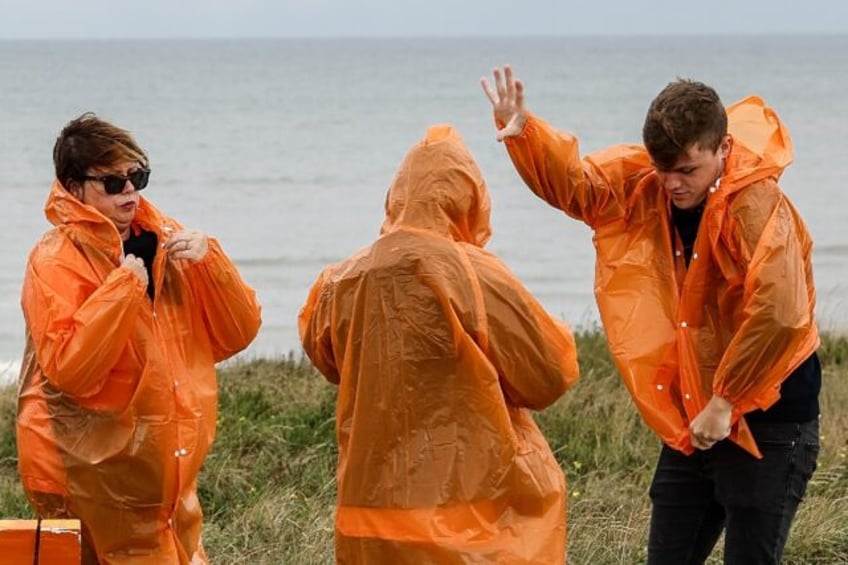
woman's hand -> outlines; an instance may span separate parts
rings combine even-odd
[[[121,266],[127,268],[141,281],[144,286],[148,286],[148,272],[142,259],[137,257],[132,254],[127,254],[123,260]]]
[[[169,257],[176,260],[183,259],[193,261],[200,261],[205,257],[208,251],[208,237],[201,232],[194,230],[184,230],[175,233],[169,237],[163,246]]]

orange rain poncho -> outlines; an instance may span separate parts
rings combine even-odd
[[[672,249],[683,249],[670,221],[670,202],[643,146],[613,146],[580,160],[577,138],[557,131],[531,115],[521,135],[507,138],[507,148],[515,166],[528,186],[546,202],[593,228],[596,253],[595,293],[610,349],[620,373],[648,425],[670,446],[687,454],[693,451],[687,426],[715,393],[734,404],[731,439],[756,456],[760,454],[742,415],[758,408],[766,409],[779,398],[779,384],[818,347],[819,339],[814,320],[815,293],[811,265],[812,241],[801,218],[777,185],[777,179],[792,159],[791,139],[774,112],[755,96],[728,107],[729,131],[734,141],[718,187],[709,194],[688,270],[682,257],[673,255]]]
[[[81,518],[88,543],[92,545],[101,563],[166,564],[207,562],[200,541],[202,516],[196,492],[197,475],[215,436],[217,401],[215,364],[248,346],[260,326],[260,308],[251,289],[243,281],[216,241],[210,238],[208,254],[199,262],[169,260],[160,249],[153,267],[155,302],[150,301],[144,284],[126,268],[119,268],[123,245],[114,224],[94,208],[81,203],[55,181],[46,205],[46,216],[55,226],[36,244],[29,257],[21,299],[28,331],[20,381],[17,427],[19,470],[27,494],[41,516],[71,516]],[[156,233],[161,243],[166,239],[162,226],[180,230],[179,223],[162,215],[141,197],[134,225]]]
[[[406,156],[389,190],[383,233],[373,244],[342,263],[328,267],[319,276],[300,315],[300,332],[306,352],[328,380],[339,385],[336,426],[339,447],[336,555],[338,563],[393,564],[481,562],[520,563],[563,563],[565,548],[565,487],[563,474],[527,408],[542,409],[554,402],[577,379],[576,348],[569,329],[548,315],[499,259],[481,248],[490,236],[488,191],[478,169],[459,136],[450,126],[434,126]]]

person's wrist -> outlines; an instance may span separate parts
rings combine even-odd
[[[519,134],[523,132],[527,124],[528,116],[526,112],[521,112],[516,120],[516,126]]]
[[[713,407],[719,411],[724,412],[731,412],[733,408],[733,404],[724,398],[714,394],[710,402]]]

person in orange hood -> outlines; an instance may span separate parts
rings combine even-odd
[[[508,67],[494,71],[495,89],[483,78],[482,86],[492,104],[498,133],[523,180],[541,199],[592,227],[597,255],[595,292],[608,342],[619,371],[644,419],[664,442],[651,488],[652,509],[648,564],[702,564],[725,529],[725,564],[779,563],[791,522],[817,462],[820,366],[816,353],[819,338],[814,318],[815,293],[811,265],[811,239],[801,217],[776,184],[792,157],[791,139],[775,113],[758,98],[752,96],[725,109],[713,88],[687,79],[670,83],[651,103],[643,128],[644,145],[613,146],[581,159],[575,136],[557,132],[525,109],[523,86]]]
[[[41,518],[78,518],[82,522],[84,563],[183,564],[208,562],[201,543],[202,514],[196,492],[197,475],[215,436],[217,412],[216,364],[247,347],[260,327],[260,306],[217,241],[164,215],[138,193],[149,184],[148,157],[127,132],[89,113],[67,123],[54,146],[55,179],[46,204],[46,217],[54,225],[31,250],[21,300],[26,323],[26,343],[19,385],[17,436],[20,475],[29,500]]]
[[[388,191],[381,235],[373,244],[346,260],[322,270],[298,318],[304,351],[328,380],[340,386],[335,417],[339,452],[337,479],[336,558],[338,563],[395,564],[488,562],[493,563],[562,563],[565,556],[566,519],[564,475],[528,409],[540,410],[552,404],[578,377],[575,342],[569,329],[548,315],[500,260],[482,248],[490,236],[490,200],[482,175],[455,129],[444,124],[429,128],[424,139],[407,153]]]

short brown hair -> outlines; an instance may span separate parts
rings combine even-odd
[[[704,149],[717,150],[727,132],[727,118],[726,111],[716,91],[703,83],[686,79],[679,79],[668,84],[655,98],[650,105],[643,127],[643,142],[656,166],[663,169],[672,168],[679,158],[694,144]]]
[[[125,160],[135,160],[144,168],[149,168],[148,157],[135,141],[129,132],[101,119],[93,113],[87,112],[72,120],[63,128],[54,145],[53,156],[56,178],[68,189],[71,182],[81,180],[91,168],[104,168]]]

